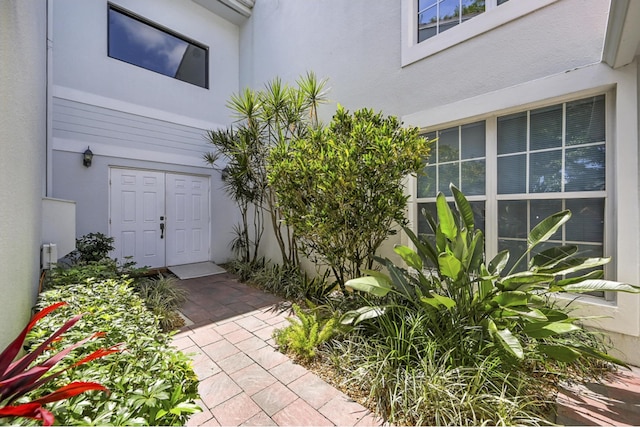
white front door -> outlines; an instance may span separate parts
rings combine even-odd
[[[210,240],[209,223],[209,180],[205,177],[177,174],[166,174],[167,222],[166,262],[168,266],[199,262],[209,261],[209,244]]]
[[[209,180],[205,177],[150,171],[113,168],[110,171],[110,233],[114,240],[114,257],[121,261],[128,257],[140,266],[147,266],[152,268],[207,261],[209,257],[210,240],[209,225]]]

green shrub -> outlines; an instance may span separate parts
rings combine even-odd
[[[114,249],[114,237],[109,237],[99,232],[97,233],[91,233],[84,235],[76,240],[76,250],[70,255],[81,263],[92,262],[98,262],[105,258],[108,258],[108,253]]]
[[[109,395],[101,394],[74,397],[65,402],[52,405],[50,409],[61,425],[109,424],[118,425],[185,425],[189,415],[200,410],[194,403],[199,396],[197,390],[198,381],[188,358],[171,346],[171,336],[160,332],[157,318],[147,309],[143,300],[134,293],[130,280],[114,279],[99,281],[89,279],[84,282],[50,289],[41,294],[38,304],[40,308],[58,301],[64,301],[68,304],[41,321],[28,337],[31,346],[36,346],[74,314],[87,313],[54,347],[65,346],[95,331],[104,331],[105,335],[99,343],[87,343],[82,352],[75,353],[67,363],[72,363],[99,346],[110,346],[123,343],[124,350],[105,359],[95,361],[91,364],[81,366],[70,372],[65,372],[60,378],[64,383],[77,380],[99,382],[111,390]]]
[[[318,308],[314,307],[308,312],[303,311],[297,304],[293,304],[293,310],[297,318],[286,318],[291,323],[287,327],[274,331],[274,339],[283,352],[290,352],[297,356],[306,360],[310,360],[315,357],[317,347],[324,342],[330,339],[334,333],[337,326],[337,318],[333,317],[327,318],[322,317]]]

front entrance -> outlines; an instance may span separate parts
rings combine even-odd
[[[147,266],[152,268],[209,261],[210,255],[209,182],[208,177],[152,171],[110,168],[110,235],[114,237],[115,257],[122,262],[128,256],[140,266]]]

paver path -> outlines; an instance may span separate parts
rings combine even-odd
[[[229,273],[214,276],[179,281],[180,285],[190,291],[189,299],[181,311],[193,323],[174,336],[174,345],[192,357],[195,371],[200,381],[199,390],[203,412],[192,416],[187,425],[228,426],[252,425],[305,426],[373,426],[382,424],[371,412],[278,351],[271,336],[274,329],[288,324],[286,318],[288,314],[277,309],[280,299],[238,282]]]
[[[342,393],[276,350],[272,336],[273,330],[287,324],[286,318],[288,314],[277,309],[281,299],[239,282],[232,275],[226,273],[207,277],[179,281],[179,285],[189,290],[189,299],[181,311],[192,323],[174,337],[174,345],[188,354],[192,354],[194,369],[200,381],[199,389],[203,411],[190,419],[188,425],[226,426],[257,425],[301,426],[308,425],[372,426],[383,424],[381,420]],[[558,395],[557,423],[567,425],[640,425],[640,370],[635,368],[631,371],[622,371],[603,384],[572,385]]]

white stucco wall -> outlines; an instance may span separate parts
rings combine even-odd
[[[39,253],[46,139],[46,43],[47,11],[46,2],[38,0],[0,1],[0,56],[2,63],[0,75],[0,145],[2,152],[0,159],[0,296],[0,349],[4,348],[26,324],[30,316],[37,292],[39,273]]]
[[[74,0],[56,0],[53,5],[54,84],[59,86],[160,111],[213,123],[227,124],[229,120],[225,105],[227,98],[238,89],[238,27],[191,1],[156,0],[152,1],[126,0],[117,0],[112,3],[209,47],[209,90],[111,58],[107,55],[107,0],[82,1]]]
[[[330,80],[332,100],[352,109],[366,106],[399,116],[499,89],[600,61],[609,2],[600,0],[561,0],[535,12],[406,67],[401,67],[401,1],[329,0],[318,2],[304,2],[293,0],[256,1],[252,18],[242,27],[241,44],[241,86],[261,87],[263,83],[277,76],[291,82],[309,69]],[[464,24],[445,32],[463,31]]]

